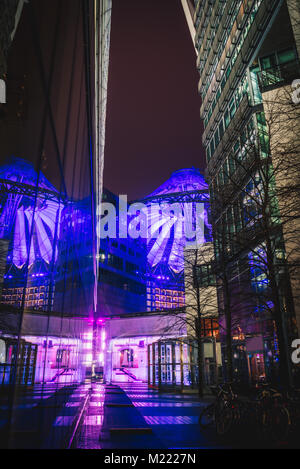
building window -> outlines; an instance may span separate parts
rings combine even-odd
[[[194,287],[195,289],[198,284],[199,287],[203,287],[214,286],[216,283],[215,276],[212,272],[212,269],[211,264],[204,264],[202,265],[194,266]]]
[[[138,271],[138,267],[137,265],[130,262],[126,262],[126,272],[130,274],[135,275]]]
[[[108,265],[116,269],[121,270],[123,269],[123,262],[122,258],[119,257],[111,254],[108,257]]]

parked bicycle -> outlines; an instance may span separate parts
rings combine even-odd
[[[289,429],[289,433],[293,433],[299,430],[300,424],[300,389],[293,389],[288,391],[286,395],[285,406],[289,415],[289,423],[290,421]]]
[[[262,385],[258,390],[257,398],[252,404],[255,410],[256,426],[262,438],[274,442],[283,441],[287,439],[289,433],[290,423],[290,415],[285,404],[283,394],[276,389],[269,385]]]
[[[229,433],[233,426],[238,424],[241,420],[244,412],[244,404],[233,391],[231,383],[220,384],[218,387],[211,387],[212,392],[214,393],[216,397],[214,402],[206,407],[201,413],[199,419],[199,423],[202,428],[207,428],[214,425],[218,435],[223,436]]]
[[[199,423],[202,428],[215,427],[216,433],[222,437],[234,429],[245,423],[245,428],[253,427],[259,438],[274,443],[287,441],[289,435],[299,427],[300,423],[300,390],[290,391],[284,394],[277,389],[269,385],[265,384],[261,385],[256,391],[256,397],[253,399],[243,397],[238,393],[233,390],[233,383],[225,383],[211,389],[215,397],[214,402],[204,408],[199,417]]]

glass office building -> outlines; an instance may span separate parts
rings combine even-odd
[[[215,251],[215,267],[219,280],[218,299],[223,331],[230,329],[233,347],[232,356],[232,372],[238,378],[251,381],[272,380],[285,368],[289,370],[284,379],[292,380],[293,370],[287,358],[293,338],[297,337],[300,323],[297,287],[299,272],[296,267],[299,257],[299,247],[294,240],[298,237],[299,224],[288,225],[292,217],[295,221],[297,193],[294,182],[299,159],[298,133],[299,129],[299,117],[291,97],[293,80],[299,78],[299,6],[297,2],[260,0],[198,1],[182,0],[197,55],[196,63],[200,76],[198,88],[202,99],[200,114],[204,124],[202,142],[206,152],[207,176],[209,183]],[[230,296],[225,297],[224,272],[228,278]]]
[[[62,404],[85,379],[87,371],[95,361],[92,348],[93,325],[97,320],[97,293],[99,241],[96,228],[97,221],[96,208],[101,199],[107,79],[111,5],[109,1],[88,0],[38,1],[26,2],[22,1],[1,2],[0,9],[1,26],[0,43],[0,79],[3,92],[0,107],[0,243],[1,247],[0,346],[0,395],[2,412],[1,423],[1,445],[8,447],[30,446],[30,434],[35,440],[35,447],[59,447],[64,446],[70,426],[70,413]],[[48,417],[57,423],[47,428]]]

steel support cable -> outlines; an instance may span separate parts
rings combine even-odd
[[[63,168],[61,154],[59,148],[55,124],[49,94],[46,87],[46,81],[45,68],[43,62],[43,58],[39,40],[39,36],[36,25],[37,24],[32,4],[30,2],[32,28],[36,50],[38,58],[38,63],[41,76],[44,93],[48,110],[50,125],[53,136],[54,144],[55,148],[55,152],[58,164],[63,188],[63,193],[68,200],[68,196],[64,178]],[[86,0],[81,1],[86,4]],[[79,273],[80,277],[82,276],[80,271]]]
[[[66,158],[66,151],[70,125],[70,118],[72,99],[72,95],[74,88],[74,84],[76,56],[79,34],[79,22],[81,9],[79,0],[78,4],[79,8],[78,11],[76,25],[74,46],[73,49],[73,53],[71,77],[71,81],[69,89],[69,93],[67,117],[66,132],[64,141],[63,158],[63,168],[65,168]],[[78,152],[78,142],[80,115],[81,95],[82,93],[83,77],[82,73],[80,83],[80,90],[78,114],[77,123],[76,144],[73,166],[73,175],[71,193],[72,200],[74,196],[75,182],[75,175],[76,163],[78,155],[82,158],[83,153]],[[86,294],[84,286],[84,278],[81,274],[80,268],[79,255],[75,241],[74,234],[74,230],[72,230],[73,239],[75,247],[75,260],[77,260],[77,270],[81,279],[82,287],[86,305],[87,303],[86,298]],[[78,426],[82,417],[82,414],[88,401],[86,400],[79,418],[76,424],[74,432],[71,439],[71,445],[78,429]],[[64,307],[61,308],[61,339],[62,337],[62,332],[64,313]],[[67,275],[64,275],[64,279],[63,304],[65,299],[66,289],[66,279]],[[77,281],[76,273],[76,269],[72,269],[72,285],[74,285],[74,276]],[[74,287],[71,290],[71,312],[73,309],[73,301]],[[69,257],[69,248],[67,254],[67,260]],[[81,182],[82,173],[80,173],[80,180]],[[68,248],[70,247],[68,243]],[[75,302],[76,304],[76,297]]]
[[[78,9],[76,16],[76,25],[74,33],[74,41],[72,58],[72,62],[68,100],[66,124],[66,128],[63,151],[63,167],[65,172],[67,148],[70,126],[70,120],[75,77],[75,68],[79,36],[80,16],[81,12],[80,1],[77,1]],[[78,269],[72,269],[72,275],[71,302],[71,306],[70,310],[73,311],[74,282],[74,278],[77,270],[82,285],[82,289],[85,301],[86,305],[87,304],[85,288],[84,287],[84,278],[81,273],[80,268],[80,254],[78,251],[75,240],[75,235],[74,230],[72,230],[73,244],[75,247],[75,262],[77,259]],[[82,79],[81,76],[80,86],[79,106],[77,112],[78,113],[77,122],[76,143],[75,148],[73,166],[71,192],[72,199],[74,198],[75,180],[75,175],[76,163],[78,155],[77,147],[78,145],[79,124],[80,118],[80,111]],[[67,276],[70,272],[66,272],[64,275],[64,288],[62,298],[60,333],[60,338],[62,341],[63,335],[63,324],[65,305],[65,299],[67,287]],[[68,247],[65,261],[68,262],[70,255],[70,245],[68,242],[67,247]],[[78,295],[78,290],[76,289],[74,293]],[[55,256],[53,259],[53,267],[54,265]],[[79,157],[83,157],[79,153]],[[57,241],[57,235],[56,237],[56,243]],[[76,303],[76,297],[75,299],[75,305]]]
[[[95,201],[94,172],[94,163],[93,140],[93,119],[92,92],[91,85],[92,81],[91,64],[91,43],[90,20],[90,12],[91,5],[94,5],[94,0],[82,0],[83,22],[85,54],[85,70],[86,92],[87,121],[88,129],[90,165],[91,198],[92,222],[93,252],[93,262],[94,282],[93,315],[95,320],[97,305],[97,283],[98,281],[97,276],[96,257],[98,253],[96,251],[96,214]]]
[[[65,170],[66,155],[68,138],[69,134],[70,124],[70,119],[72,100],[72,95],[74,88],[75,67],[77,54],[77,50],[79,34],[80,15],[81,11],[80,5],[80,1],[77,2],[78,8],[77,17],[76,21],[75,38],[73,50],[72,62],[71,73],[71,81],[69,89],[68,104],[67,116],[66,125],[66,132],[64,141],[63,156],[63,167]],[[76,156],[73,165],[73,177],[71,193],[72,199],[74,195],[74,182],[75,178]],[[75,241],[73,238],[75,249],[75,257],[80,267],[80,253],[77,248]],[[84,286],[84,278],[81,274],[80,268],[78,272],[81,279],[82,286]],[[85,300],[86,305],[87,303],[85,288],[83,288],[83,293]],[[80,109],[78,109],[78,117],[77,121],[79,126]],[[78,132],[76,138],[76,142],[78,142]],[[73,288],[72,290],[72,302],[73,300]],[[82,177],[82,173],[80,173],[80,178]],[[74,238],[74,233],[72,230],[72,234]],[[80,90],[80,97],[81,95],[81,88]]]
[[[47,80],[43,65],[42,52],[40,46],[40,38],[36,26],[36,21],[32,3],[30,3],[30,9],[33,40],[34,43],[41,74],[42,87],[44,91],[44,96],[47,115],[51,123],[52,112],[50,106],[50,95],[53,81],[55,61],[58,47],[59,30],[61,23],[61,4],[59,1],[55,27],[54,38],[51,61],[50,65],[49,82],[48,86],[46,86]],[[48,337],[50,319],[51,297],[50,285],[49,283],[48,304],[46,312],[47,316],[46,337]],[[46,364],[48,347],[46,344],[43,366],[43,387],[45,383]],[[42,429],[44,418],[43,411],[40,414],[40,428]],[[56,236],[57,230],[57,212],[54,237]],[[56,243],[54,242],[53,252],[55,257]],[[59,205],[61,200],[61,189],[59,192]],[[54,143],[58,150],[57,141]],[[66,189],[63,195],[67,196]],[[50,266],[50,274],[53,269],[52,265],[52,269]],[[56,151],[56,156],[60,159],[58,155]],[[53,139],[56,140],[56,134]],[[53,255],[52,256],[52,263],[53,261]],[[41,155],[42,157],[42,150]]]
[[[94,90],[94,98],[96,98],[95,79],[95,75],[92,82],[91,57],[91,42],[90,19],[90,8],[93,7],[93,15],[98,6],[98,0],[82,0],[83,18],[83,25],[85,44],[85,66],[87,118],[89,141],[90,169],[91,195],[92,224],[93,254],[93,271],[94,277],[93,300],[93,308],[92,315],[93,319],[92,334],[92,377],[95,373],[96,357],[97,346],[96,348],[97,333],[98,332],[96,319],[97,313],[98,279],[98,268],[97,264],[98,260],[97,243],[97,235],[96,231],[97,225],[97,219],[95,203],[95,198],[97,200],[94,176],[97,166],[93,150],[93,119],[92,92],[91,85],[93,82]],[[97,137],[95,134],[95,138],[97,142]],[[97,34],[95,30],[93,34]]]
[[[37,204],[39,189],[39,185],[44,144],[46,131],[47,111],[47,106],[45,102],[41,129],[37,163],[36,167],[37,171],[37,177],[35,195],[32,219],[29,240],[28,238],[27,247],[28,256],[25,268],[25,273],[24,284],[21,303],[17,342],[16,353],[16,365],[13,374],[13,391],[10,395],[8,425],[8,440],[12,428],[13,410],[13,406],[16,393],[16,383],[18,363],[18,359],[20,351],[21,337],[24,315],[26,289],[28,281],[28,276],[30,253],[34,227],[34,220]],[[57,46],[57,42],[55,40],[51,56],[51,62],[49,80],[45,85],[49,94],[52,85],[55,53]],[[58,21],[56,24],[56,32],[58,29]],[[30,9],[32,13],[32,6],[30,3]]]
[[[46,86],[46,80],[45,69],[44,67],[42,53],[40,45],[38,32],[37,30],[35,17],[32,5],[31,3],[31,14],[32,28],[37,55],[41,78],[47,107],[51,130],[53,135],[54,144],[56,152],[55,152],[57,159],[61,180],[61,184],[63,191],[64,196],[68,199],[68,196],[64,176],[64,170],[63,163],[59,149],[57,137],[55,124],[50,100],[50,94]],[[58,29],[55,35],[55,43],[57,43],[58,35]],[[48,318],[49,320],[50,311],[48,311]],[[62,197],[61,192],[60,190],[60,197]],[[59,1],[59,7],[61,4]],[[79,273],[81,277],[81,273],[79,272]]]
[[[63,279],[64,285],[62,298],[61,302],[61,306],[62,310],[64,309],[65,305],[65,300],[67,284],[67,275],[64,275]],[[78,139],[79,131],[80,113],[78,109],[77,127],[76,130],[76,155],[77,153]],[[83,71],[81,75],[80,87],[79,108],[80,110],[81,101],[82,97],[83,77]],[[71,191],[72,193],[72,198],[74,193],[75,169],[75,165],[74,163],[73,170],[72,187]],[[67,251],[66,256],[64,262],[68,264],[70,253],[70,246],[68,242],[67,247]],[[84,151],[82,147],[81,150],[80,154],[83,155]],[[81,164],[80,173],[81,175],[82,173],[82,166]],[[83,160],[83,158],[81,158],[81,163]]]
[[[75,441],[76,441],[76,437],[78,432],[81,428],[81,424],[88,405],[91,397],[92,392],[92,388],[90,388],[85,398],[83,405],[77,418],[76,421],[71,437],[68,443],[67,449],[72,449]]]
[[[67,199],[68,197],[64,177],[61,155],[58,143],[56,128],[54,120],[50,98],[50,91],[47,87],[47,82],[45,69],[43,60],[43,56],[40,43],[40,39],[37,27],[37,23],[35,15],[34,8],[32,2],[29,3],[31,25],[34,45],[37,56],[39,70],[41,78],[42,86],[46,103],[50,125],[51,130],[53,135],[53,139],[55,150],[55,154],[57,161],[59,169],[61,180],[63,187],[63,192]],[[56,30],[55,40],[55,44],[57,43],[58,31]],[[60,8],[62,3],[58,2],[60,6]],[[53,72],[51,69],[51,75]]]

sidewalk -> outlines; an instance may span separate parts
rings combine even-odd
[[[78,448],[93,449],[134,449],[138,448],[147,449],[196,448],[216,448],[221,446],[216,444],[213,435],[204,435],[199,427],[198,420],[201,410],[207,403],[206,399],[200,402],[196,394],[161,394],[157,391],[149,389],[146,384],[134,383],[129,383],[115,386],[94,385],[89,407],[86,414],[80,436]]]
[[[12,425],[8,428],[9,410],[8,394],[0,394],[0,410],[1,415],[0,424],[1,448],[24,449],[45,449],[64,448],[68,443],[71,431],[89,388],[89,384],[75,385],[53,384],[37,384],[30,388],[20,388],[17,392],[13,405],[12,420]]]

